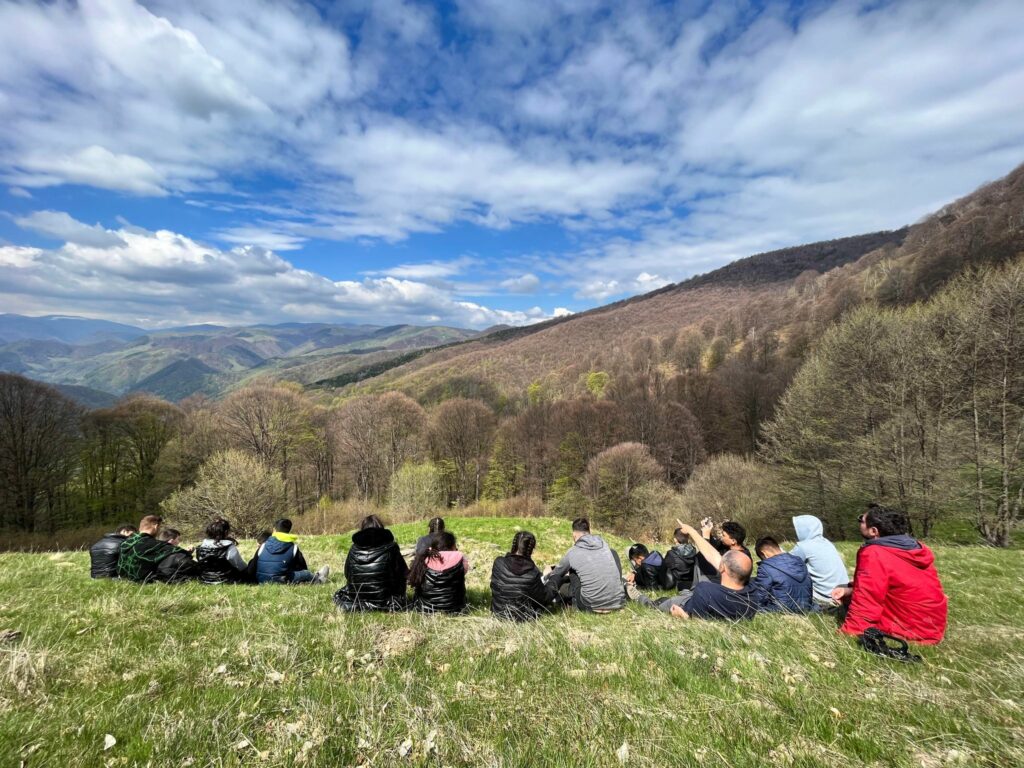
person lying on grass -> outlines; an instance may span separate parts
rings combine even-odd
[[[543,581],[541,573],[531,557],[537,541],[533,533],[519,530],[514,536],[510,552],[495,559],[492,567],[490,584],[492,597],[491,609],[495,616],[518,621],[536,620],[540,613],[550,610],[558,592]]]
[[[625,602],[621,566],[617,553],[600,537],[591,533],[589,519],[578,518],[572,522],[573,545],[562,559],[548,574],[544,582],[561,593],[563,600],[580,610],[598,613],[605,613],[621,609]]]
[[[627,584],[627,593],[631,599],[643,605],[661,610],[679,618],[693,618],[734,620],[752,618],[758,610],[753,587],[749,584],[753,563],[743,552],[732,550],[722,554],[692,526],[677,521],[681,530],[688,535],[702,556],[718,570],[719,582],[702,581],[692,590],[683,590],[679,595],[656,602],[642,594],[631,584]]]
[[[331,569],[326,565],[315,574],[310,571],[304,557],[297,544],[297,536],[291,533],[292,523],[290,519],[282,518],[275,523],[273,535],[259,547],[256,554],[257,564],[257,580],[258,584],[273,583],[295,584],[304,583],[322,584],[326,581]]]
[[[120,545],[130,536],[138,532],[136,526],[125,523],[117,527],[114,532],[107,534],[90,547],[90,575],[92,579],[105,578],[117,578],[117,567],[120,554]]]
[[[410,569],[408,580],[414,591],[412,607],[420,611],[429,612],[462,613],[466,607],[465,573],[471,568],[469,562],[457,548],[455,535],[446,530],[434,535],[424,552],[416,556]]]
[[[947,622],[947,600],[934,565],[934,555],[928,547],[910,535],[910,523],[905,513],[872,503],[859,518],[861,534],[865,540],[858,552],[853,582],[848,586],[834,588],[832,598],[848,608],[840,631],[846,634],[860,636],[871,627],[903,640],[925,644],[938,644],[943,638]]]
[[[386,528],[383,521],[375,514],[363,518],[352,538],[352,544],[346,557],[345,568],[346,585],[334,594],[334,603],[341,610],[350,612],[367,611],[396,611],[405,609],[408,568],[392,532]]]
[[[763,536],[756,541],[755,551],[759,559],[757,573],[752,583],[758,605],[758,610],[764,612],[779,612],[802,613],[811,611],[813,587],[811,577],[803,560],[783,551],[777,540],[771,536]]]

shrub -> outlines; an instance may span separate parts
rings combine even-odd
[[[697,469],[681,493],[680,506],[685,514],[684,521],[696,524],[703,517],[710,516],[717,522],[735,519],[747,528],[750,541],[760,534],[771,533],[784,537],[791,534],[792,530],[788,516],[780,509],[774,471],[760,461],[724,454],[715,457]],[[675,527],[674,516],[664,515],[662,519],[665,526]]]
[[[441,474],[436,465],[431,462],[418,463],[406,462],[391,478],[389,506],[394,516],[403,519],[414,519],[430,517],[434,509],[443,506],[443,490]]]
[[[651,510],[652,485],[662,485],[663,469],[651,455],[647,446],[637,443],[621,443],[601,452],[588,463],[583,486],[592,506],[591,519],[598,525],[622,533],[652,530],[656,521],[655,510]]]

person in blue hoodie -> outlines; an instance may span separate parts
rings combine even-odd
[[[632,565],[632,572],[626,578],[641,589],[671,589],[675,583],[667,581],[667,573],[661,553],[656,550],[652,552],[644,545],[640,543],[634,543],[628,551],[628,558]]]
[[[256,555],[256,575],[258,584],[271,583],[306,583],[321,584],[326,582],[330,569],[326,565],[315,574],[310,571],[304,557],[297,544],[297,536],[291,533],[292,521],[284,517],[275,523],[273,534],[258,549]]]
[[[792,520],[798,543],[790,550],[790,554],[803,560],[811,577],[813,586],[813,601],[816,609],[834,608],[836,604],[833,600],[831,594],[836,587],[845,585],[851,580],[841,556],[834,544],[823,536],[823,525],[817,517],[810,515],[801,515],[792,518]]]
[[[812,607],[812,580],[802,559],[782,550],[777,540],[770,536],[763,536],[756,541],[755,551],[759,559],[756,575],[752,583],[759,612],[779,612],[802,613],[810,611]]]

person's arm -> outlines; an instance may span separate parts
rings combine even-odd
[[[689,619],[690,615],[679,605],[671,605],[670,612],[672,616],[683,619]]]
[[[689,535],[692,542],[702,556],[716,569],[720,567],[722,556],[708,540],[699,532],[691,526],[682,522],[677,519],[677,523],[682,530]]]
[[[872,546],[862,550],[859,554],[847,616],[841,628],[842,633],[860,635],[868,628],[877,625],[881,619],[889,583],[888,573],[872,550]]]
[[[561,586],[571,568],[570,556],[571,549],[554,568],[548,574],[545,583],[552,586],[553,589],[558,590]]]
[[[293,560],[292,567],[295,571],[309,570],[308,566],[303,554],[296,543],[295,546],[295,556]]]
[[[246,570],[247,566],[246,562],[242,557],[236,545],[232,544],[228,549],[227,554],[227,560],[237,571],[241,572]]]
[[[621,576],[622,574],[622,568],[620,559],[616,551],[610,548],[610,551],[612,555],[617,573]]]
[[[770,588],[771,584],[769,569],[759,566],[756,574],[751,583],[754,592],[753,597],[754,601],[758,606],[760,610],[769,607],[772,602],[772,596]]]
[[[471,570],[471,565],[467,558],[463,554],[462,563],[464,568],[464,572],[467,573]]]

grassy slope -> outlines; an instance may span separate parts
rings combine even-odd
[[[761,617],[749,624],[687,623],[635,607],[604,617],[562,613],[523,627],[498,622],[487,615],[489,562],[506,547],[518,523],[539,534],[538,562],[553,562],[570,543],[567,523],[551,520],[459,519],[460,546],[477,566],[469,578],[474,612],[467,617],[339,616],[329,600],[340,579],[326,587],[166,587],[89,581],[86,554],[0,555],[0,627],[23,631],[20,641],[0,643],[0,765],[118,766],[349,765],[619,765],[616,751],[628,744],[629,761],[667,765],[1022,765],[1024,605],[1020,587],[1024,552],[939,546],[939,567],[951,600],[951,627],[945,644],[922,650],[924,665],[901,666],[868,656],[840,635],[827,618]],[[302,543],[313,568],[327,562],[340,573],[346,538],[326,536]],[[423,524],[394,526],[400,542],[412,542]],[[118,741],[104,753],[105,733]],[[842,546],[852,564],[853,544]]]

